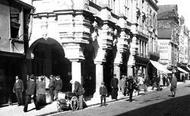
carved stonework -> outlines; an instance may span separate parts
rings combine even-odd
[[[56,9],[59,10],[66,10],[70,9],[81,10],[79,9],[85,10],[89,10],[89,0],[56,0],[56,7],[57,5]]]
[[[82,46],[79,44],[75,44],[72,43],[68,44],[64,44],[63,47],[65,51],[65,57],[72,61],[74,61],[83,60],[84,58],[83,51],[82,50]]]
[[[46,18],[42,18],[41,23],[41,30],[42,36],[45,40],[48,36],[48,19]]]
[[[91,31],[90,33],[91,24],[89,19],[83,15],[81,14],[85,14],[89,13],[87,12],[80,11],[76,12],[70,11],[72,12],[67,11],[71,14],[65,14],[68,12],[64,11],[62,12],[55,12],[58,14],[57,18],[58,22],[58,26],[59,30],[58,29],[59,35],[59,36],[63,44],[65,44],[69,42],[81,43],[85,43],[88,44],[88,42],[90,39],[91,38],[90,35]],[[75,16],[73,16],[73,13],[75,13]]]

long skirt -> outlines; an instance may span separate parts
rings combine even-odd
[[[44,94],[40,94],[38,95],[37,96],[37,105],[40,106],[46,105],[46,95]]]
[[[112,99],[117,99],[118,93],[118,88],[112,88],[112,90],[111,95]]]

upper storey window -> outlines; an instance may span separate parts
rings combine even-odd
[[[10,9],[10,14],[11,28],[11,38],[17,38],[18,37],[18,33],[20,25],[20,10],[18,8],[12,7]]]

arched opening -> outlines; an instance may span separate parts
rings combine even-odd
[[[92,43],[90,43],[86,45],[85,44],[83,52],[84,54],[85,60],[82,61],[82,71],[81,69],[82,73],[83,81],[83,86],[85,89],[85,94],[86,96],[90,96],[94,94],[95,90],[95,70],[94,57],[95,53],[94,46],[93,47]]]
[[[117,50],[116,52],[116,46],[113,46],[113,48],[107,51],[106,58],[106,62],[104,64],[104,70],[103,68],[104,72],[104,79],[105,85],[107,88],[109,96],[111,93],[111,89],[112,91],[111,86],[111,79],[113,78],[114,70],[114,61],[116,54]]]
[[[37,76],[44,75],[48,77],[50,76],[48,75],[60,75],[61,78],[63,82],[63,91],[70,91],[71,89],[71,85],[69,82],[71,79],[71,64],[69,60],[65,58],[65,54],[63,49],[61,45],[55,40],[51,38],[43,39],[45,38],[41,38],[39,39],[33,43],[29,49],[29,53],[32,57],[31,56],[31,61],[30,66],[28,72],[29,74],[33,74]]]

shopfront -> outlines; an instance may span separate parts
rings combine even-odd
[[[3,52],[1,50],[0,55],[0,100],[0,106],[13,103],[16,102],[16,98],[15,94],[13,94],[12,90],[15,80],[15,76],[17,75],[23,80],[25,79],[26,69],[25,61],[24,59],[24,55],[18,54],[17,53]]]

